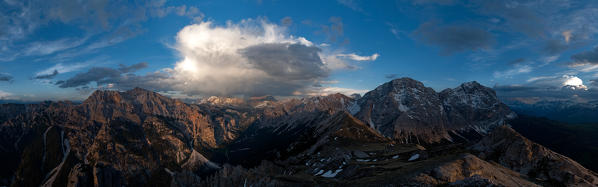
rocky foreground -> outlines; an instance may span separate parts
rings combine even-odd
[[[112,91],[97,91],[79,105],[69,102],[48,102],[29,105],[5,104],[0,106],[0,186],[239,186],[243,185],[264,186],[340,185],[363,186],[399,185],[430,186],[598,186],[598,175],[570,159],[525,138],[508,126],[508,120],[517,117],[509,108],[498,100],[493,90],[474,82],[465,83],[458,87],[438,93],[419,82],[408,78],[401,78],[384,84],[360,97],[349,97],[341,94],[279,101],[272,97],[236,98],[212,97],[195,104],[189,104],[138,88],[124,92]]]

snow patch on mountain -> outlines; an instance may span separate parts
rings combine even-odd
[[[332,170],[327,171],[326,173],[322,174],[322,177],[331,178],[335,177],[338,173],[342,171],[344,169],[338,169],[333,172]]]
[[[411,156],[408,160],[409,161],[413,161],[419,159],[420,155],[421,154],[415,154]]]

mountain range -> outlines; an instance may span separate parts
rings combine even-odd
[[[0,166],[0,186],[254,186],[341,186],[385,186],[389,185],[420,186],[598,186],[598,175],[575,161],[528,139],[510,127],[509,122],[519,117],[499,100],[493,90],[473,81],[438,92],[411,78],[399,78],[386,83],[360,97],[335,94],[324,96],[278,100],[271,96],[246,98],[210,97],[191,104],[139,88],[126,91],[97,90],[80,104],[66,101],[34,104],[1,104],[0,109]]]
[[[598,123],[598,101],[577,102],[568,100],[556,100],[552,101],[548,100],[544,100],[536,102],[524,102],[516,100],[505,100],[505,103],[513,110],[520,114],[528,115],[532,116],[545,117],[550,119],[568,123]]]

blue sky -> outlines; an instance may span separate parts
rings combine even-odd
[[[328,1],[134,1],[120,2],[99,0],[82,2],[72,1],[20,1],[4,0],[0,4],[0,100],[81,100],[97,89],[126,90],[136,86],[157,91],[176,97],[198,97],[212,95],[257,95],[298,96],[319,95],[336,92],[348,94],[355,92],[362,93],[394,78],[411,77],[438,91],[458,86],[461,82],[476,81],[496,89],[499,95],[528,102],[544,99],[568,99],[582,102],[595,99],[598,86],[598,50],[596,46],[596,33],[598,29],[598,3],[591,1],[558,0],[502,1],[406,0],[388,1],[364,1],[350,0]]]

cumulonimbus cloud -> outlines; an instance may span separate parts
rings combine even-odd
[[[338,69],[350,69],[350,63],[334,57],[341,55],[324,52],[321,48],[305,38],[293,36],[286,33],[286,28],[260,20],[244,20],[237,24],[229,23],[225,26],[217,26],[210,22],[203,22],[185,27],[177,35],[176,48],[184,58],[177,63],[171,72],[175,89],[187,94],[220,95],[262,95],[266,94],[287,96],[292,95],[308,95],[324,88],[314,86],[328,77],[331,71]],[[372,56],[364,57],[354,55],[355,57],[366,58],[371,61],[376,59],[378,54]]]
[[[225,26],[216,26],[210,21],[184,27],[177,35],[176,48],[184,59],[176,63],[171,73],[175,84],[173,89],[191,94],[224,95],[260,95],[264,94],[283,95],[290,95],[328,76],[329,70],[320,57],[320,49],[304,38],[291,36],[286,34],[284,28],[261,20],[245,20],[238,24],[229,23]]]
[[[346,54],[338,50],[334,53],[322,49],[305,38],[290,35],[286,32],[286,28],[263,20],[253,20],[249,19],[236,23],[229,22],[225,25],[220,26],[208,21],[186,26],[176,34],[176,42],[173,46],[182,58],[171,68],[166,68],[160,71],[144,75],[136,75],[128,72],[146,67],[146,63],[129,66],[122,66],[118,69],[94,67],[87,72],[78,74],[70,79],[56,83],[61,87],[77,87],[86,85],[92,82],[99,84],[111,85],[115,88],[127,89],[133,86],[137,86],[159,91],[176,91],[189,95],[245,95],[249,96],[266,94],[283,96],[300,95],[311,95],[330,91],[318,84],[326,80],[332,71],[339,69],[353,69],[350,61],[373,61],[380,55],[362,56],[351,53]]]

